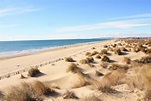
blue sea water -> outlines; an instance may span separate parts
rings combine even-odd
[[[38,40],[22,41],[0,41],[0,57],[11,56],[13,56],[22,54],[26,54],[37,53],[44,50],[53,49],[59,47],[67,46],[77,44],[82,44],[87,43],[100,41],[109,40],[108,38],[103,38],[105,39],[72,39],[56,40]]]

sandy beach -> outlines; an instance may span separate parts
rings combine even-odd
[[[99,91],[92,87],[90,86],[95,84],[93,83],[87,84],[80,86],[78,82],[80,82],[79,75],[76,74],[78,73],[67,72],[67,69],[70,64],[71,66],[71,62],[69,62],[65,61],[65,58],[71,57],[76,61],[72,62],[77,65],[80,69],[81,68],[84,75],[88,75],[91,79],[89,80],[92,82],[102,80],[104,76],[96,76],[96,71],[98,71],[104,75],[105,75],[112,71],[113,72],[109,67],[114,63],[115,64],[126,65],[123,61],[124,57],[128,57],[132,60],[140,59],[142,57],[146,56],[146,53],[142,52],[143,51],[138,52],[130,51],[122,51],[123,55],[118,55],[113,52],[114,51],[109,50],[107,51],[107,55],[110,59],[111,62],[107,63],[107,67],[103,67],[101,60],[104,54],[100,54],[100,59],[95,56],[99,53],[96,52],[101,52],[101,50],[106,49],[104,45],[111,45],[116,44],[118,45],[116,46],[121,48],[123,46],[119,44],[128,45],[123,41],[108,40],[108,41],[97,42],[85,44],[63,47],[47,51],[42,52],[37,54],[32,54],[23,56],[19,56],[10,58],[5,58],[0,60],[0,72],[1,76],[0,85],[0,91],[2,91],[7,92],[10,88],[12,86],[17,86],[21,84],[22,82],[26,82],[30,83],[34,81],[38,80],[52,86],[59,94],[60,95],[49,98],[46,98],[46,101],[73,101],[80,100],[84,97],[89,96],[91,95],[100,97],[100,98],[104,100],[91,100],[94,101],[137,101],[143,97],[138,95],[142,93],[142,91],[137,90],[137,94],[135,91],[131,93],[131,89],[128,88],[127,84],[123,83],[120,84],[115,86],[114,84],[113,88],[120,93],[103,93]],[[94,63],[89,64],[85,64],[81,63],[81,59],[85,59],[88,52],[92,53],[95,52],[97,53],[93,55],[92,56],[94,60]],[[28,75],[28,71],[31,67],[34,68],[38,68],[42,74],[36,77],[31,77]],[[64,99],[63,94],[68,90],[74,92],[74,94],[79,98],[77,99],[72,98],[67,99]],[[26,78],[22,79],[21,78],[21,74]],[[118,74],[122,77],[123,75]]]

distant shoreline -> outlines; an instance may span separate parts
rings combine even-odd
[[[19,57],[26,56],[34,54],[37,54],[45,52],[53,51],[61,49],[68,47],[72,47],[77,46],[88,44],[99,42],[110,40],[114,40],[112,39],[104,39],[101,41],[97,41],[89,42],[79,43],[68,45],[59,46],[50,48],[36,49],[35,48],[36,51],[31,52],[33,51],[29,52],[21,53],[8,55],[0,56],[0,62],[2,60],[14,58]],[[10,52],[5,52],[8,53],[12,53]],[[23,50],[21,51],[25,51],[27,50]],[[4,53],[3,51],[2,53]]]

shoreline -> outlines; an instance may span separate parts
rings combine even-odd
[[[84,43],[80,43],[69,45],[59,46],[46,49],[42,50],[44,49],[39,49],[40,51],[28,53],[18,54],[10,56],[4,56],[0,57],[0,61],[7,59],[10,59],[20,57],[27,56],[35,54],[39,54],[45,52],[55,51],[58,50],[66,48],[79,46],[84,45],[91,44],[99,42],[107,41],[111,40],[115,40],[113,39],[106,39],[102,41],[100,41],[88,42]]]
[[[82,50],[77,53],[71,54],[66,54],[53,59],[46,59],[42,61],[40,61],[39,63],[38,58],[34,58],[37,57],[43,57],[44,54],[47,54],[52,53],[53,55],[53,51],[55,54],[55,52],[66,51],[71,49],[73,48],[77,49],[76,48],[88,46],[91,46],[90,51],[92,47],[91,45],[100,44],[98,43],[102,44],[107,42],[114,41],[114,39],[109,39],[111,40],[105,40],[101,41],[93,42],[78,44],[71,45],[62,47],[60,47],[48,50],[42,51],[38,53],[34,54],[29,54],[16,56],[3,58],[4,59],[0,59],[0,66],[2,62],[7,66],[7,67],[4,67],[10,69],[8,69],[6,73],[6,70],[6,69],[5,70],[1,75],[0,73],[0,80],[3,79],[8,78],[12,76],[20,74],[26,72],[29,68],[34,67],[42,67],[46,65],[52,64],[59,61],[64,59],[65,57],[74,56],[83,52],[87,51],[89,50],[87,48],[82,51]],[[35,63],[29,63],[29,57],[32,61],[32,59],[38,59],[37,60]],[[17,61],[20,59],[24,59],[25,61],[26,62],[20,61],[24,63],[26,64],[22,65],[18,64],[21,62]],[[14,66],[12,66],[14,69],[10,68],[8,66],[8,61],[11,65],[13,63]],[[72,50],[73,52],[74,50],[74,49]],[[60,52],[63,53],[65,52]],[[56,57],[55,55],[54,57]],[[16,62],[13,62],[14,61]]]

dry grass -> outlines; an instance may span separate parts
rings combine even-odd
[[[122,46],[121,51],[129,51],[124,47],[123,48]]]
[[[65,61],[70,62],[75,62],[75,60],[71,57],[67,57],[66,56]]]
[[[41,73],[38,68],[30,68],[28,71],[28,76],[32,77],[36,77],[37,75],[41,74]]]
[[[101,59],[101,61],[108,62],[110,62],[109,56],[108,58],[106,55],[103,55]]]
[[[149,55],[147,56],[142,57],[140,60],[137,61],[140,63],[151,63],[151,55]]]
[[[98,56],[97,54],[95,58],[97,59],[101,59],[101,57],[98,53]]]
[[[102,49],[104,50],[101,50],[100,55],[107,54],[107,50],[106,49]]]
[[[114,53],[118,55],[122,55],[122,53],[120,49],[118,48],[114,50]]]
[[[33,89],[35,89],[36,93],[40,95],[51,96],[51,95],[55,95],[56,93],[56,91],[55,91],[49,86],[39,81],[34,81],[32,84]]]
[[[80,101],[102,101],[102,99],[98,96],[94,95],[91,95],[83,97]]]
[[[3,97],[4,96],[2,91],[0,91],[0,101],[1,101],[1,100]]]
[[[95,62],[94,61],[93,57],[89,56],[91,57],[88,57],[85,59],[80,60],[80,63],[83,64],[87,64]]]
[[[149,50],[149,47],[146,51],[146,54],[151,54],[151,47]]]
[[[75,94],[74,92],[68,90],[64,93],[63,93],[62,97],[64,98],[62,99],[79,99]]]
[[[76,73],[80,71],[81,71],[79,67],[75,64],[73,63],[71,63],[68,67],[66,71],[68,73],[69,72]]]
[[[91,55],[91,52],[85,52],[87,53],[84,55],[89,56]]]
[[[45,96],[51,95],[57,92],[55,92],[55,91],[50,88],[46,86],[41,82],[40,81],[36,81],[36,82],[33,83],[35,84],[22,83],[20,86],[16,87],[15,86],[11,87],[9,91],[6,92],[4,96],[3,101],[44,101]]]
[[[125,77],[125,72],[126,74],[125,70],[119,69],[108,73],[104,75],[102,79],[98,82],[96,82],[93,84],[94,88],[98,90],[103,90],[101,91],[105,92],[109,90],[111,90],[111,86],[114,86],[120,83],[118,82],[123,78]]]
[[[100,65],[101,67],[106,68],[108,67],[109,63],[108,62],[104,62],[102,61]]]
[[[89,55],[92,56],[93,56],[99,53],[100,52],[94,51]]]
[[[85,74],[82,72],[78,72],[77,74],[79,78],[77,83],[73,84],[72,88],[78,88],[86,86],[91,84],[91,82],[92,82],[90,77],[88,76],[90,75]]]
[[[112,65],[108,68],[111,70],[115,70],[119,69],[128,70],[130,68],[126,65],[116,64],[110,64]]]
[[[130,64],[131,63],[131,59],[127,57],[124,57],[123,62],[127,64]]]

